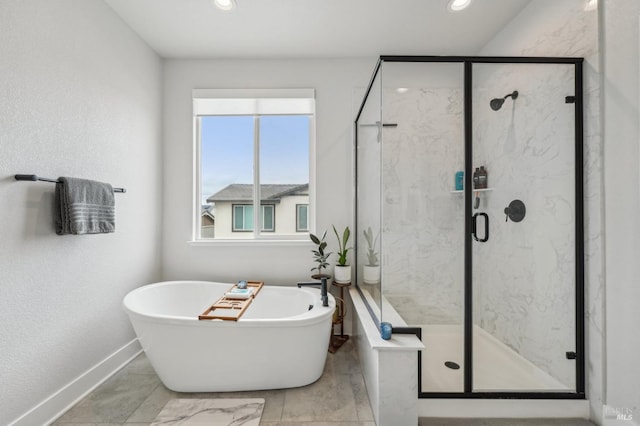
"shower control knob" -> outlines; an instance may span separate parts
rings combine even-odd
[[[506,217],[505,221],[507,222],[510,218],[514,222],[519,222],[523,220],[525,216],[526,212],[526,208],[523,202],[519,200],[513,200],[504,210]]]

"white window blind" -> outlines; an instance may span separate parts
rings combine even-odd
[[[315,89],[196,89],[192,92],[194,116],[219,115],[299,115],[315,114]]]

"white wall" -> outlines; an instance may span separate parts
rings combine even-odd
[[[640,3],[636,0],[605,0],[602,6],[603,95],[605,215],[606,237],[606,353],[605,362],[606,370],[604,403],[613,409],[633,409],[633,424],[640,425],[640,364],[637,359],[640,352],[640,334],[637,330],[640,319],[640,225],[637,218],[640,207],[640,173],[638,166],[640,155],[639,99],[640,93],[640,31]],[[611,418],[610,424],[627,424]]]
[[[269,284],[290,284],[309,279],[313,265],[310,242],[273,245],[250,245],[246,243],[219,245],[190,245],[193,208],[192,171],[192,88],[316,88],[316,202],[317,232],[328,230],[327,239],[333,251],[338,246],[330,231],[333,223],[339,229],[351,224],[353,215],[352,140],[352,95],[354,87],[366,87],[377,58],[366,59],[280,60],[170,60],[165,61],[164,96],[165,113],[164,126],[164,201],[163,266],[165,279],[206,279],[233,282],[242,278],[264,281]]]
[[[1,242],[0,248],[0,381],[2,388],[0,402],[0,424],[6,424],[22,415],[131,341],[135,337],[121,306],[123,297],[129,290],[158,278],[159,272],[161,129],[161,60],[100,0],[58,0],[54,2],[31,0],[4,0],[0,5],[0,94],[0,201]],[[104,181],[127,188],[127,194],[116,194],[116,232],[112,234],[77,236],[56,236],[53,224],[53,184],[40,182],[16,182],[12,176],[17,173],[34,173],[45,177],[74,176]]]

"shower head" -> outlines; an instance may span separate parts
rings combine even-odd
[[[502,98],[495,98],[490,101],[490,106],[494,111],[498,111],[502,106],[507,98],[510,97],[515,100],[518,96],[518,91],[515,91],[507,95]]]
[[[505,101],[505,99],[503,98],[495,98],[490,101],[490,106],[494,111],[498,111],[502,106]]]

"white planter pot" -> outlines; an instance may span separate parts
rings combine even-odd
[[[378,284],[380,281],[380,266],[375,266],[363,265],[363,282],[367,284]]]
[[[334,280],[336,283],[345,284],[351,282],[351,265],[342,266],[336,265],[334,269]]]

